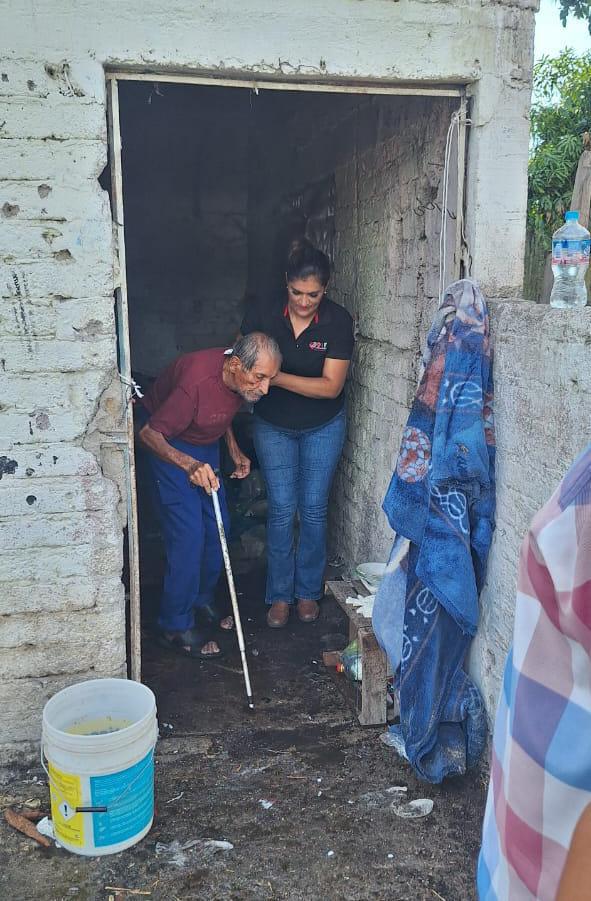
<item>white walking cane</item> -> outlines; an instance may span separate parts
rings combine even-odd
[[[221,513],[217,491],[211,493],[224,561],[231,600],[241,658],[249,710],[254,710],[254,706],[242,628],[236,592],[231,565],[226,536]]]

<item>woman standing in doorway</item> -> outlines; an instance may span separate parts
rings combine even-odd
[[[291,245],[286,268],[286,296],[270,307],[254,309],[247,314],[242,324],[242,335],[259,330],[275,338],[283,355],[282,371],[273,379],[270,393],[256,405],[254,437],[257,456],[267,486],[268,502],[267,543],[268,569],[266,596],[268,626],[282,629],[288,622],[291,606],[296,603],[300,621],[311,622],[318,618],[326,561],[326,530],[328,499],[333,476],[343,448],[346,430],[344,386],[354,347],[353,322],[349,312],[325,296],[331,271],[328,257],[303,239]],[[296,513],[299,517],[299,543],[295,548],[294,531]]]

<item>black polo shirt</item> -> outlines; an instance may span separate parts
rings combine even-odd
[[[254,331],[261,331],[271,336],[277,341],[283,356],[282,371],[288,374],[313,378],[321,377],[325,359],[351,360],[354,346],[353,319],[344,308],[325,297],[322,301],[316,315],[304,332],[296,340],[285,302],[254,307],[246,313],[241,328],[241,334],[246,335]],[[277,427],[300,430],[316,428],[328,422],[336,416],[344,405],[344,390],[336,399],[322,399],[308,398],[281,388],[271,388],[269,394],[255,405],[254,413]]]

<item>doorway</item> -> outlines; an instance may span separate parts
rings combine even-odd
[[[368,453],[378,453],[364,427],[362,412],[372,404],[371,349],[389,343],[402,381],[412,378],[415,361],[412,349],[399,340],[396,332],[416,323],[436,293],[445,145],[451,115],[465,104],[461,88],[371,87],[258,84],[118,73],[109,77],[113,200],[121,267],[121,284],[117,292],[120,361],[123,379],[134,379],[144,388],[175,356],[192,350],[231,344],[248,304],[281,296],[285,256],[290,240],[304,234],[332,257],[334,270],[330,296],[347,307],[358,323],[361,351],[349,385],[350,433],[341,478],[354,487],[353,448],[366,441]],[[151,616],[150,598],[156,597],[162,559],[156,523],[142,492],[141,464],[137,474],[132,424],[128,422],[130,651],[132,677],[141,678],[141,607]],[[466,131],[462,128],[453,153],[446,216],[453,234],[446,260],[448,274],[458,271],[459,210],[462,206]],[[251,557],[261,559],[264,551],[264,501],[254,473],[249,501],[260,501],[261,527],[250,544]],[[245,415],[237,428],[249,452],[249,419]],[[244,512],[245,497],[234,498],[235,520]],[[338,527],[333,523],[333,547],[338,548]]]

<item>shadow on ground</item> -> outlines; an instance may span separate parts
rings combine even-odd
[[[244,622],[256,704],[255,713],[247,712],[239,659],[233,636],[219,638],[228,656],[221,662],[198,663],[160,651],[148,635],[144,642],[144,678],[157,695],[161,739],[156,750],[157,816],[153,831],[138,846],[114,857],[83,859],[58,849],[43,850],[1,822],[0,829],[0,898],[10,901],[40,901],[149,898],[158,901],[181,899],[346,899],[399,899],[403,901],[469,901],[475,897],[474,874],[484,801],[484,785],[477,774],[436,787],[419,784],[408,767],[377,739],[381,729],[361,729],[336,680],[321,664],[323,648],[344,637],[346,623],[336,604],[326,600],[319,622],[307,627],[293,620],[285,631],[270,632],[265,626],[259,579],[243,580]],[[20,774],[0,789],[0,805],[39,797],[46,805],[47,791],[41,770]],[[409,822],[396,817],[392,810],[392,786],[408,786],[408,798],[432,797],[435,809],[428,818]],[[176,852],[156,854],[156,843],[183,845],[199,838],[229,841],[235,848],[215,853],[199,844]],[[139,890],[152,894],[118,894],[105,886]]]

